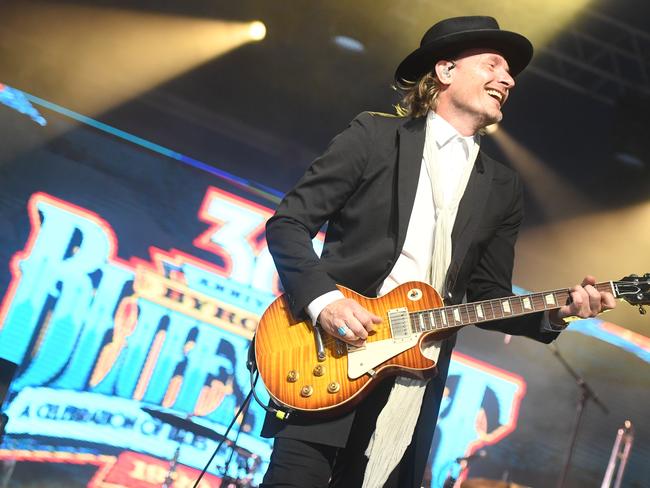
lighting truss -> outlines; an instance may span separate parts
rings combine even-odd
[[[610,105],[614,105],[616,101],[623,93],[632,91],[650,96],[650,34],[605,15],[591,11],[585,11],[581,21],[568,28],[547,46],[540,48],[538,54],[527,70],[545,78]]]

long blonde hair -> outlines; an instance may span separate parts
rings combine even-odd
[[[432,70],[421,76],[419,80],[414,81],[402,80],[397,81],[394,86],[395,90],[403,96],[400,101],[395,107],[396,111],[399,116],[405,116],[418,117],[425,116],[429,110],[435,110],[437,103],[437,97],[441,90],[442,86],[434,70]]]

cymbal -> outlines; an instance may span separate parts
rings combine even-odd
[[[188,418],[182,417],[163,411],[146,407],[141,407],[141,409],[153,417],[158,419],[172,426],[213,440],[220,441],[224,438],[222,435],[209,428],[194,422]]]
[[[498,480],[492,480],[484,478],[472,478],[466,480],[461,483],[461,488],[529,488],[527,487],[516,483]]]

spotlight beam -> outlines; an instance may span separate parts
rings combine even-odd
[[[7,56],[0,60],[0,70],[9,84],[51,100],[87,115],[96,115],[245,44],[263,38],[266,29],[261,22],[235,22],[164,15],[160,14],[71,4],[25,2],[16,7],[8,6],[0,7],[0,45],[9,47]]]
[[[567,218],[571,213],[587,211],[594,205],[575,187],[562,178],[540,159],[511,136],[505,129],[501,127],[490,135],[521,176],[526,185],[526,190],[533,198],[547,220]],[[556,198],[560,194],[563,198]]]

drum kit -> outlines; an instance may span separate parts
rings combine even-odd
[[[231,450],[231,454],[222,469],[222,481],[220,486],[224,488],[254,488],[253,478],[261,463],[261,457],[238,445],[229,439],[225,439],[225,443]],[[218,442],[224,441],[224,436],[205,426],[199,424],[191,420],[191,416],[183,417],[164,411],[146,407],[142,407],[143,411],[155,418],[175,428]],[[178,462],[182,440],[177,447],[170,463],[162,488],[171,488]],[[228,475],[230,464],[233,459],[237,462],[237,478]]]

